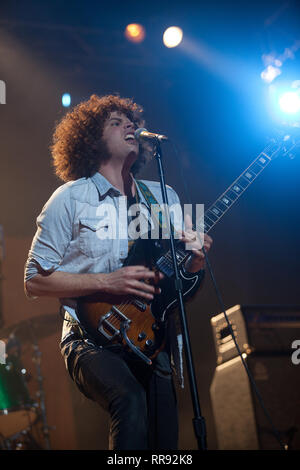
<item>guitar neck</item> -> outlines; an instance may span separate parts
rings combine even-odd
[[[228,188],[204,213],[204,225],[200,227],[204,229],[204,233],[208,233],[232,206],[268,165],[272,159],[267,152],[268,148],[266,148],[232,184]]]
[[[273,142],[267,146],[249,166],[228,188],[204,213],[204,225],[198,222],[196,228],[193,227],[194,230],[200,230],[205,233],[208,233],[254,181],[263,171],[274,157],[275,154],[280,151],[280,146]],[[167,276],[172,276],[174,272],[171,252],[169,249],[166,254],[161,257],[156,263],[157,267],[163,271]],[[183,264],[190,255],[190,253],[183,249],[179,242],[177,240],[176,256],[179,265]]]

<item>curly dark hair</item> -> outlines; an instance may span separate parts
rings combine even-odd
[[[142,116],[143,111],[142,107],[129,98],[120,98],[119,95],[107,95],[100,97],[94,94],[90,98],[90,99],[79,104],[66,114],[56,126],[53,136],[53,141],[51,147],[52,157],[56,175],[65,182],[78,179],[82,177],[90,177],[98,171],[101,162],[109,160],[110,156],[105,144],[102,139],[104,124],[111,112],[116,111],[124,114],[138,127],[144,127],[145,123]],[[130,170],[135,175],[149,155],[149,146],[140,143],[139,153],[139,157]]]

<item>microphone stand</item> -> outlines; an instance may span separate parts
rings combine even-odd
[[[187,323],[185,307],[183,298],[182,283],[179,273],[175,249],[174,236],[170,221],[170,215],[165,180],[164,171],[162,163],[162,154],[159,139],[155,139],[154,156],[157,162],[163,201],[166,208],[167,225],[170,227],[170,248],[175,276],[174,283],[178,301],[180,316],[181,327],[185,352],[187,369],[188,373],[191,395],[194,413],[193,423],[195,435],[197,440],[199,450],[207,450],[206,437],[206,429],[205,420],[201,413],[196,380],[195,376],[193,360]]]

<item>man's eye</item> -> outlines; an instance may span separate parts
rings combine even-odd
[[[119,124],[119,121],[116,121],[112,122],[113,127],[114,125],[119,126],[120,122]]]

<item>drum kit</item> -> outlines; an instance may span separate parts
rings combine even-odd
[[[0,357],[0,450],[47,450],[51,449],[49,431],[54,428],[48,426],[45,402],[45,397],[41,367],[41,353],[37,341],[49,336],[57,331],[59,327],[59,314],[49,314],[30,318],[3,329],[2,302],[2,292],[1,285],[3,280],[2,265],[4,258],[4,243],[3,226],[0,225]],[[28,372],[24,365],[25,354],[29,349],[31,359],[30,364],[34,366],[35,373]],[[29,391],[29,385],[32,380],[34,393]]]
[[[52,427],[48,427],[45,403],[45,395],[43,385],[43,378],[41,370],[41,352],[38,346],[37,335],[40,339],[57,331],[57,316],[50,314],[29,319],[7,328],[0,329],[0,339],[5,346],[4,360],[0,361],[0,450],[8,450],[51,449],[50,443],[49,432]],[[32,361],[35,366],[35,377],[28,373],[22,362],[22,347],[25,343],[30,345],[32,350]],[[37,385],[37,391],[34,398],[30,395],[28,384],[34,378]],[[34,436],[37,427],[42,433],[43,444],[36,440]]]

